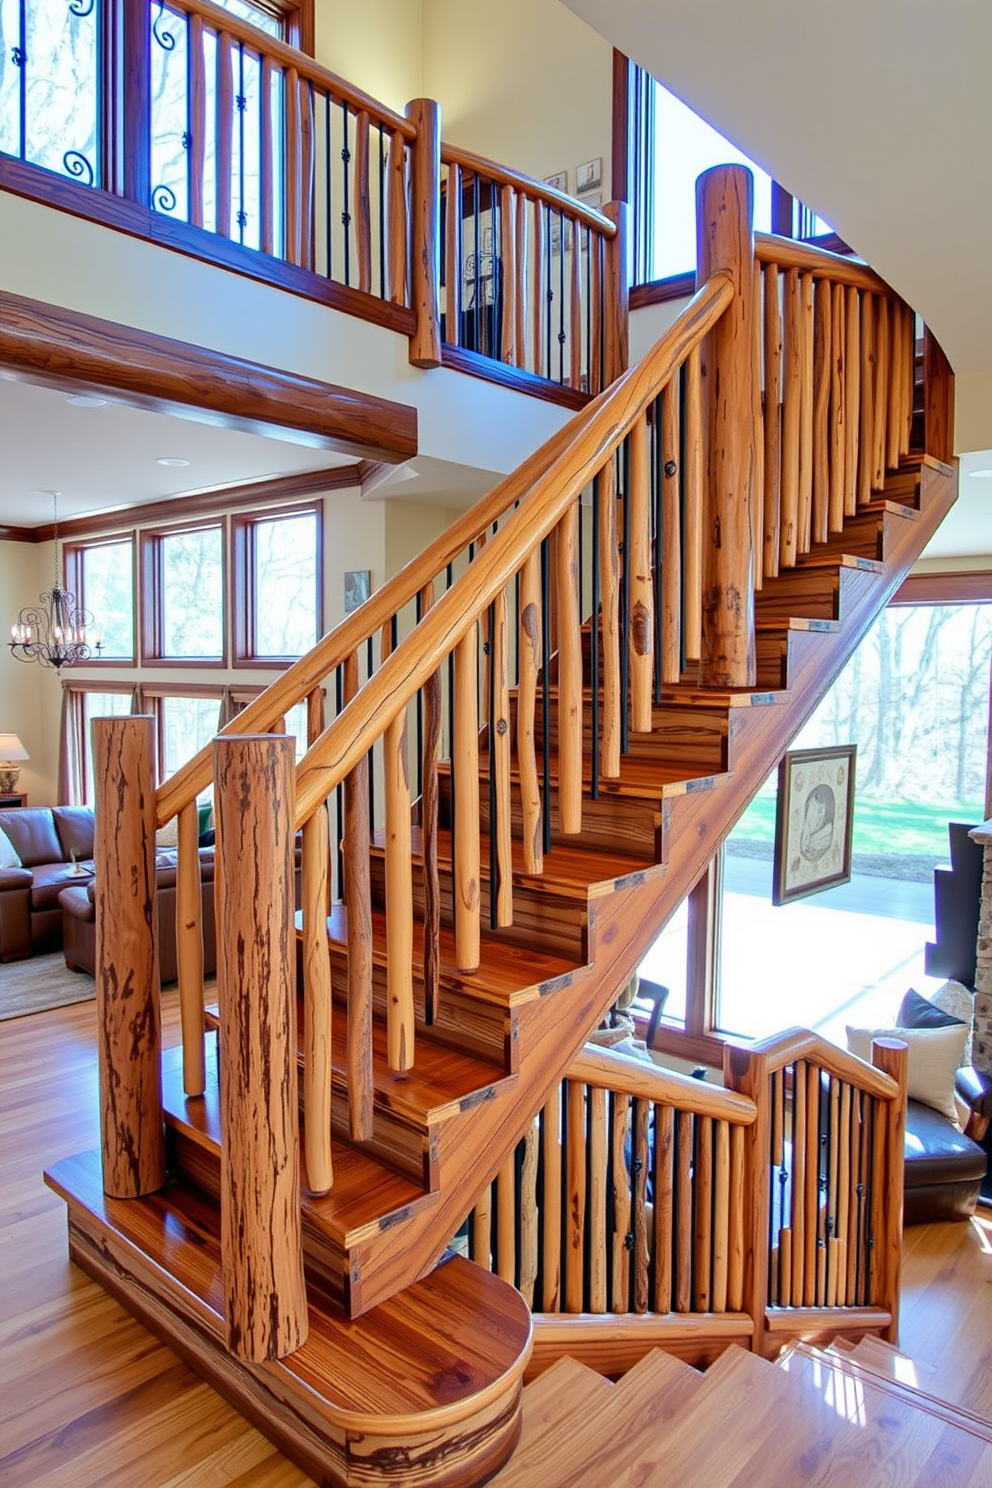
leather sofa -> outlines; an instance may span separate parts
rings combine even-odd
[[[62,912],[58,896],[67,885],[84,883],[92,878],[94,829],[92,808],[82,807],[0,809],[0,827],[21,859],[21,866],[0,868],[0,961],[22,959],[45,950],[57,949],[62,941]]]
[[[992,1114],[992,1084],[969,1065],[957,1071],[955,1092],[970,1112],[965,1131],[958,1130],[941,1113],[918,1101],[908,1100],[905,1146],[904,1191],[904,1225],[971,1218],[975,1211],[987,1165],[987,1155],[980,1143],[986,1134]]]

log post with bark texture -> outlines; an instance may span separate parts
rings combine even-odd
[[[411,306],[417,314],[416,328],[410,340],[409,359],[412,365],[426,368],[441,365],[440,311],[438,293],[440,277],[440,107],[431,99],[415,99],[406,106],[406,118],[417,128],[417,136],[412,145],[410,250],[411,264]]]
[[[752,431],[753,183],[749,170],[739,166],[719,166],[703,173],[697,181],[697,287],[702,287],[714,273],[725,272],[732,278],[736,296],[709,335],[704,354],[707,457],[708,470],[703,531],[703,630],[700,681],[712,687],[755,685],[754,601],[751,510],[754,451]]]
[[[166,1183],[166,1158],[161,1095],[159,981],[155,938],[155,794],[153,779],[153,719],[135,716],[95,719],[93,725],[93,751],[97,788],[95,839],[97,1016],[101,1114],[103,1183],[106,1194],[121,1198],[136,1197],[156,1191]]]
[[[615,226],[616,234],[606,242],[606,262],[605,323],[603,329],[604,355],[604,387],[612,383],[627,369],[629,354],[629,283],[628,260],[629,207],[626,202],[609,202],[604,209],[604,214]],[[599,308],[593,306],[594,317]]]
[[[284,735],[220,736],[214,746],[218,840],[218,971],[220,1080],[222,1111],[221,1233],[228,1346],[237,1357],[257,1363],[281,1357],[297,1349],[307,1337],[308,1318],[302,1259],[298,1087],[296,1058],[295,947],[292,849],[294,741]]]
[[[884,1233],[874,1235],[876,1262],[879,1268],[880,1294],[876,1300],[890,1311],[893,1320],[882,1337],[894,1346],[898,1338],[904,1187],[905,1137],[907,1102],[908,1046],[897,1037],[875,1039],[872,1044],[872,1064],[897,1082],[901,1090],[898,1099],[888,1102],[885,1114],[886,1140],[885,1171],[874,1175],[875,1185],[884,1185]]]

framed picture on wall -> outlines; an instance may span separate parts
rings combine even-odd
[[[344,608],[345,614],[349,614],[356,610],[370,597],[370,571],[366,570],[357,571],[346,571],[344,575]]]
[[[548,177],[543,178],[545,183],[557,190],[567,194],[568,190],[568,171],[562,171],[554,173]]]
[[[856,745],[788,752],[780,762],[776,819],[772,897],[772,903],[778,906],[851,880],[851,871]]]
[[[602,183],[602,157],[583,163],[576,167],[576,192],[582,194],[601,188]]]

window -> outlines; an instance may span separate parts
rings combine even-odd
[[[0,151],[72,178],[85,186],[104,185],[99,146],[100,121],[98,112],[101,36],[106,27],[105,0],[33,0],[28,4],[1,0],[0,11]]]
[[[78,605],[93,615],[93,625],[87,630],[90,641],[101,640],[102,648],[99,657],[94,654],[92,661],[135,663],[134,539],[130,536],[123,539],[77,546],[67,546],[65,550],[66,586],[76,597]]]
[[[219,522],[177,530],[165,530],[143,534],[143,621],[142,652],[144,661],[215,664],[225,662],[225,623],[223,529]]]
[[[82,697],[82,744],[81,755],[82,761],[81,804],[95,805],[96,793],[92,749],[92,721],[96,718],[125,716],[131,714],[134,694],[130,687],[123,691],[103,692],[83,692]]]
[[[235,519],[234,526],[235,618],[235,656],[238,663],[283,662],[302,655],[316,643],[322,631],[320,538],[320,513],[316,505]]]

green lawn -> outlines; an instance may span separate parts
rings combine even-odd
[[[984,816],[977,805],[928,805],[880,801],[862,797],[855,804],[853,847],[854,853],[912,855],[946,858],[949,853],[947,826],[949,821],[981,822]],[[776,803],[775,796],[756,798],[741,818],[735,832],[752,841],[774,843]]]

